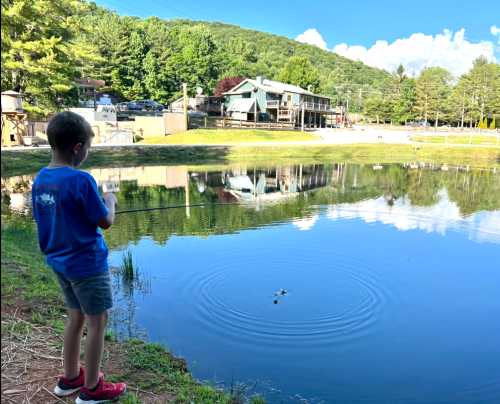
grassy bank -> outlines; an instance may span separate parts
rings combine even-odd
[[[496,148],[489,147],[479,148],[448,147],[443,145],[424,145],[416,147],[409,145],[385,144],[360,144],[358,145],[349,145],[294,147],[240,147],[231,149],[229,156],[232,161],[263,162],[279,163],[294,162],[308,163],[335,162],[347,162],[363,164],[386,163],[398,163],[418,161],[423,162],[431,162],[439,164],[468,165],[479,167],[500,167],[500,147]]]
[[[317,164],[329,162],[348,162],[364,164],[385,163],[399,163],[416,161],[431,162],[438,164],[467,165],[478,167],[500,167],[500,147],[488,146],[471,148],[440,144],[422,144],[417,147],[410,145],[378,144],[336,145],[298,145],[284,146],[261,146],[257,147],[245,146],[143,146],[101,147],[92,149],[89,158],[83,168],[108,167],[126,167],[144,165],[205,165],[241,163],[265,165],[288,164]],[[12,151],[2,149],[2,176],[9,176],[35,173],[50,161],[50,149]]]
[[[411,140],[418,142],[434,143],[441,144],[451,144],[449,145],[459,144],[468,145],[466,144],[481,145],[500,145],[500,137],[491,135],[480,135],[474,134],[471,136],[461,134],[459,135],[435,135],[429,136],[415,135],[411,136]]]
[[[290,142],[313,141],[319,140],[319,136],[309,133],[305,133],[297,131],[282,131],[259,129],[197,129],[172,135],[145,139],[142,143],[149,144],[187,144],[185,145],[194,144],[236,144],[252,143],[263,142]]]
[[[74,397],[57,401],[51,394],[57,373],[61,371],[61,352],[65,310],[57,282],[51,270],[47,268],[37,247],[32,223],[22,218],[10,218],[6,220],[2,216],[1,255],[2,330],[2,401],[29,402],[73,402]],[[242,391],[235,391],[231,394],[197,382],[188,372],[185,361],[174,357],[162,346],[137,340],[118,342],[108,337],[103,360],[103,368],[109,380],[126,380],[129,384],[129,393],[119,402],[128,404],[173,402],[182,403],[243,403]],[[260,398],[254,397],[251,402],[262,403]]]

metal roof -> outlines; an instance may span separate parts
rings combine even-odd
[[[330,98],[328,97],[313,93],[298,86],[294,85],[271,80],[263,79],[259,82],[253,79],[246,79],[240,83],[227,92],[224,93],[224,95],[233,95],[240,94],[247,91],[239,90],[242,85],[246,83],[250,83],[255,87],[259,88],[266,92],[278,94],[282,94],[286,92],[295,93],[305,95],[314,96],[322,98]]]

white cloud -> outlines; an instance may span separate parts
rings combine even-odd
[[[440,66],[450,70],[456,77],[468,71],[472,66],[473,61],[480,56],[485,56],[488,60],[496,62],[495,47],[491,41],[483,41],[475,43],[469,42],[465,37],[465,28],[454,33],[449,30],[445,30],[440,34],[434,36],[416,32],[407,38],[401,38],[391,43],[381,39],[368,49],[363,46],[350,46],[344,43],[335,46],[332,51],[354,60],[360,60],[368,65],[390,71],[394,71],[401,63],[410,74],[416,75],[426,67]],[[493,26],[490,31],[496,36],[500,31],[497,27]]]
[[[498,44],[500,44],[500,27],[495,26],[497,25],[492,25],[490,28],[490,32],[493,36],[497,36],[498,38]]]
[[[322,49],[327,50],[327,46],[326,42],[323,38],[322,36],[317,29],[313,28],[309,29],[308,29],[303,33],[299,35],[295,38],[296,41],[316,46]]]

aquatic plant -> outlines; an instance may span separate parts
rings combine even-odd
[[[137,278],[138,272],[138,268],[136,268],[133,262],[132,252],[128,249],[123,255],[122,259],[122,263],[120,268],[120,272],[122,276],[122,278],[126,281],[132,281]]]

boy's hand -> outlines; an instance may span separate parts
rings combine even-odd
[[[112,193],[104,193],[103,196],[102,195],[105,204],[108,209],[108,213],[107,217],[104,218],[99,221],[98,226],[104,229],[108,229],[113,223],[115,218],[115,206],[117,202],[116,196]]]
[[[103,199],[106,205],[111,205],[113,206],[117,204],[117,199],[114,193],[104,193],[103,195]]]

